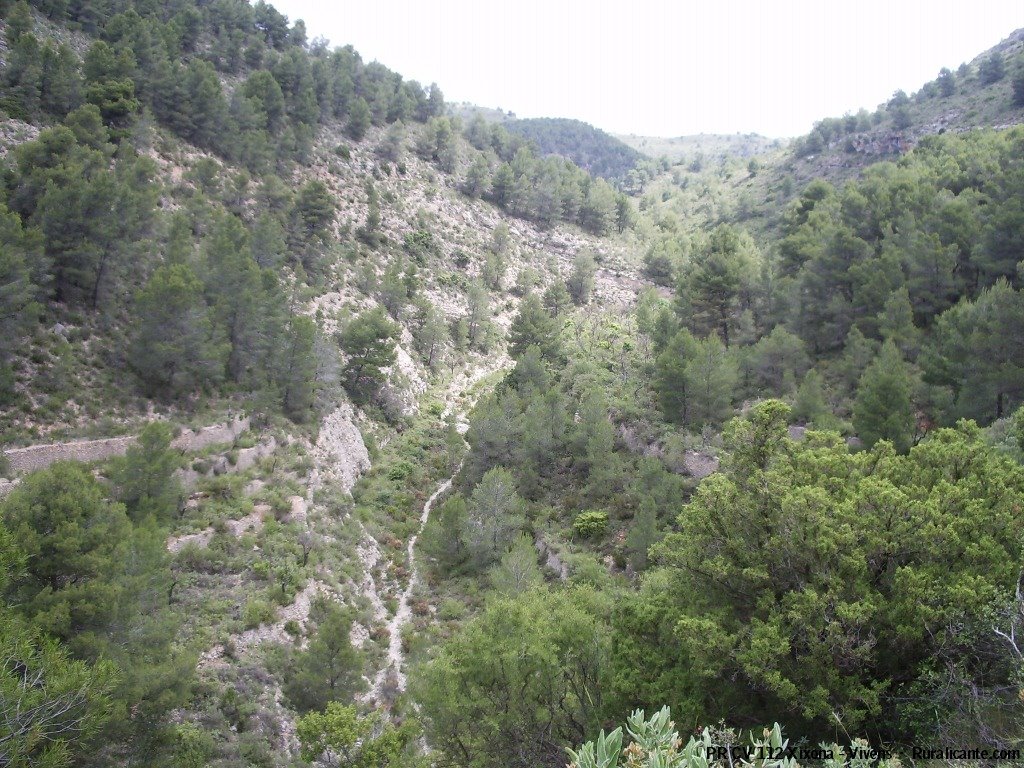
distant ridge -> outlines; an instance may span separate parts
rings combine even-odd
[[[565,157],[592,174],[614,182],[620,182],[644,159],[644,155],[612,135],[581,121],[561,118],[515,119],[505,123],[506,129],[535,142],[540,152],[545,155],[557,155]]]

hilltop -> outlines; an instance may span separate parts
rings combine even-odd
[[[450,114],[458,117],[467,125],[496,124],[531,143],[542,156],[563,157],[593,175],[621,185],[627,178],[647,157],[616,137],[585,122],[564,118],[517,118],[514,113],[462,103],[449,107]]]
[[[581,121],[561,118],[516,119],[507,124],[508,130],[535,142],[542,154],[563,156],[593,175],[615,181],[622,181],[643,158],[641,154],[610,134]]]
[[[792,173],[799,181],[822,177],[836,180],[849,178],[871,163],[898,158],[912,149],[926,136],[965,132],[985,128],[1006,128],[1024,122],[1024,84],[1019,95],[1015,95],[1015,83],[1024,65],[1024,28],[1014,32],[994,47],[953,69],[945,67],[936,78],[910,94],[898,89],[889,101],[869,113],[865,111],[819,121],[808,135],[793,141]]]

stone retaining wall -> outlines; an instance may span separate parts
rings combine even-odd
[[[66,460],[89,462],[104,460],[116,456],[124,455],[137,439],[133,434],[119,437],[91,440],[72,441],[8,449],[4,453],[14,473],[25,473],[42,469],[57,461]],[[171,446],[184,452],[196,451],[214,444],[232,442],[249,428],[249,417],[240,417],[226,424],[213,425],[194,431],[186,429],[173,441]]]

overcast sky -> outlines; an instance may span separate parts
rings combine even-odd
[[[304,18],[310,39],[321,36],[335,45],[352,44],[367,62],[375,59],[409,79],[438,83],[448,101],[462,101],[514,111],[518,117],[572,117],[612,132],[668,137],[697,133],[757,133],[777,137],[805,134],[816,120],[878,105],[899,88],[912,93],[945,66],[954,69],[1024,25],[1024,2],[1017,0],[862,0],[843,2],[828,0],[705,0],[701,1],[608,0],[361,0],[355,3],[326,0],[270,0],[291,19]]]

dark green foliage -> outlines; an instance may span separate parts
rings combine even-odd
[[[384,237],[380,231],[381,219],[379,196],[374,185],[368,180],[366,184],[366,189],[368,201],[368,212],[364,225],[357,230],[356,235],[361,241],[371,248],[377,248]]]
[[[424,361],[428,367],[435,369],[442,365],[450,340],[449,330],[441,312],[435,309],[432,305],[428,304],[421,323],[415,335],[416,344],[423,357]]]
[[[964,300],[938,318],[932,337],[922,356],[922,366],[929,381],[951,387],[956,399],[955,409],[957,414],[986,422],[1007,415],[1024,400],[1024,306],[1024,295],[1003,280],[970,301]]]
[[[65,44],[55,48],[51,42],[40,44],[32,34],[21,34],[11,46],[8,62],[1,81],[4,87],[0,102],[7,112],[22,119],[33,121],[44,117],[61,119],[82,102],[82,81],[76,56]]]
[[[675,335],[657,359],[654,385],[666,420],[686,425],[696,432],[705,425],[718,426],[731,415],[732,403],[738,380],[737,366],[733,357],[714,333],[703,339],[696,339],[684,329]]]
[[[440,571],[444,573],[455,573],[468,561],[469,553],[467,538],[469,521],[467,503],[461,495],[456,494],[447,499],[432,515],[424,531],[422,542],[423,551],[436,561]]]
[[[1012,82],[1013,102],[1015,106],[1020,107],[1024,106],[1024,58],[1018,57],[1014,70],[1012,78]]]
[[[545,310],[536,294],[528,294],[520,304],[519,311],[509,328],[509,349],[512,357],[518,359],[531,347],[536,347],[544,360],[557,361],[562,355],[560,336],[561,324]]]
[[[541,155],[554,155],[565,157],[594,176],[613,182],[621,182],[643,157],[640,153],[607,133],[577,120],[548,118],[514,120],[503,125],[506,129],[533,142]]]
[[[959,717],[957,699],[938,693],[941,683],[930,674],[935,662],[957,671],[958,684],[974,685],[983,701],[997,702],[1012,666],[1006,648],[988,634],[989,610],[999,610],[1019,576],[1020,554],[1017,540],[1024,490],[1022,470],[984,446],[978,427],[968,423],[934,433],[903,457],[884,444],[869,452],[851,455],[836,434],[814,433],[795,443],[786,438],[787,407],[772,401],[756,406],[748,419],[734,421],[725,432],[727,456],[721,473],[706,479],[678,519],[679,530],[654,549],[662,567],[617,621],[616,681],[625,706],[649,705],[654,695],[681,703],[696,721],[761,719],[771,711],[814,732],[837,715],[848,728],[871,722],[883,739],[908,737],[903,715],[928,700],[932,719],[915,736],[933,736]],[[658,649],[661,642],[672,646],[669,655]]]
[[[572,271],[566,281],[566,287],[571,298],[578,305],[583,305],[589,303],[594,287],[597,268],[593,256],[587,251],[580,250],[575,256]]]
[[[649,563],[649,550],[660,538],[657,519],[657,511],[654,499],[645,496],[635,517],[627,535],[626,542],[630,565],[636,571],[642,571],[646,569]]]
[[[327,602],[320,607],[316,631],[305,650],[295,652],[288,661],[285,673],[284,691],[291,705],[301,713],[323,709],[332,701],[347,700],[362,688],[362,659],[349,640],[351,622],[337,603]]]
[[[420,135],[416,143],[416,152],[423,159],[433,162],[446,172],[451,173],[455,171],[458,159],[456,139],[456,134],[449,118],[435,117],[430,119]]]
[[[914,436],[915,426],[914,413],[911,398],[911,381],[901,354],[893,342],[887,342],[876,359],[865,371],[859,382],[854,406],[853,421],[855,431],[868,447],[880,440],[889,440],[898,452],[904,452],[909,449]]]
[[[113,286],[130,274],[134,243],[147,235],[153,219],[158,190],[152,182],[156,167],[152,160],[125,153],[111,166],[109,158],[114,149],[107,142],[96,107],[86,106],[68,116],[68,128],[61,127],[42,132],[36,141],[19,146],[13,169],[7,174],[8,206],[42,233],[46,262],[33,266],[33,280],[52,286],[54,299],[97,307],[106,301]]]
[[[979,80],[982,85],[990,85],[1004,78],[1006,73],[1004,56],[999,51],[994,51],[983,60],[979,66],[978,73]]]
[[[117,679],[116,667],[108,661],[91,665],[72,659],[60,644],[5,610],[0,615],[0,654],[6,661],[0,681],[0,749],[6,764],[14,768],[62,768],[81,758],[110,717],[111,698]]]
[[[80,464],[56,463],[46,470],[29,476],[2,504],[4,523],[28,557],[23,577],[15,585],[23,611],[35,624],[64,641],[73,641],[77,651],[87,649],[117,614],[126,586],[121,579],[132,538],[132,526],[122,505],[109,503],[104,497],[101,486]]]
[[[522,500],[517,494],[515,480],[509,471],[497,466],[485,474],[474,489],[468,503],[468,527],[462,535],[465,540],[467,553],[474,568],[480,570],[490,565],[500,557],[516,539],[523,525]]]
[[[793,416],[797,421],[819,425],[822,419],[827,419],[829,411],[821,375],[816,370],[811,370],[805,376],[796,393],[793,406]]]
[[[937,80],[941,96],[947,98],[953,95],[956,91],[956,76],[947,68],[942,68],[939,73]]]
[[[822,182],[813,182],[788,211],[779,248],[779,290],[793,297],[791,326],[815,355],[837,350],[855,325],[868,339],[898,332],[898,343],[909,355],[915,353],[920,330],[930,329],[937,317],[963,297],[973,298],[1002,278],[1018,283],[1021,177],[1012,159],[1023,139],[1019,128],[998,134],[985,132],[927,137],[901,164],[879,163],[867,169],[860,181],[838,192]],[[901,295],[905,288],[910,307],[911,325]],[[979,162],[992,172],[978,172]],[[889,327],[897,319],[900,329]]]
[[[365,402],[374,396],[385,379],[384,369],[394,364],[396,359],[395,345],[399,328],[388,320],[381,308],[362,313],[350,321],[338,334],[338,343],[346,358],[342,376],[344,385],[350,396],[357,402]]]
[[[453,765],[469,767],[499,765],[533,768],[539,765],[562,765],[565,759],[564,746],[597,727],[601,704],[600,693],[609,639],[600,614],[600,600],[590,591],[550,592],[542,589],[490,602],[481,615],[465,624],[455,636],[445,642],[415,683],[415,692],[426,719],[426,732],[431,744],[442,750]]]
[[[0,204],[0,365],[6,365],[8,356],[30,329],[41,313],[41,306],[35,301],[39,289],[31,282],[30,265],[42,262],[41,244],[38,237],[33,237],[34,233],[24,231],[19,218]]]
[[[542,300],[544,307],[552,317],[557,317],[570,307],[572,299],[566,287],[565,282],[556,279],[545,291]]]
[[[25,618],[66,645],[73,655],[91,663],[103,659],[113,662],[121,672],[104,735],[105,744],[124,744],[130,753],[144,754],[160,737],[166,711],[181,704],[196,662],[171,644],[176,624],[166,611],[166,585],[169,578],[163,532],[146,523],[133,527],[122,505],[108,501],[99,482],[82,465],[60,461],[30,476],[0,504],[3,520],[26,554],[24,571],[9,587],[9,600]]]
[[[125,504],[132,519],[138,521],[151,514],[161,520],[176,514],[183,501],[184,492],[180,482],[173,474],[181,465],[182,461],[179,453],[171,449],[172,429],[167,423],[156,421],[147,425],[139,435],[137,444],[130,447],[122,460],[116,462],[112,475],[118,490],[118,498]]]
[[[310,255],[303,257],[303,266],[308,272],[314,265],[313,256],[333,239],[333,221],[335,213],[334,199],[324,183],[318,180],[309,182],[299,189],[290,214],[289,242],[292,247]]]
[[[731,332],[738,326],[740,311],[750,304],[749,285],[757,267],[758,255],[748,236],[728,226],[721,226],[713,232],[706,246],[696,253],[680,282],[680,315],[695,331],[703,334],[715,329],[726,346],[730,345]]]
[[[202,294],[202,285],[188,265],[160,266],[137,297],[136,310],[139,320],[129,355],[132,366],[149,392],[166,397],[177,397],[219,382],[223,374],[228,345],[216,337]]]
[[[361,97],[357,97],[351,105],[348,118],[347,131],[352,138],[358,141],[363,139],[371,123],[371,116],[369,108],[365,100]]]
[[[315,349],[317,334],[316,327],[312,319],[299,315],[293,315],[287,323],[281,340],[283,354],[276,357],[279,364],[276,383],[281,394],[281,401],[285,414],[296,421],[305,421],[312,407],[315,391],[317,364]]]

